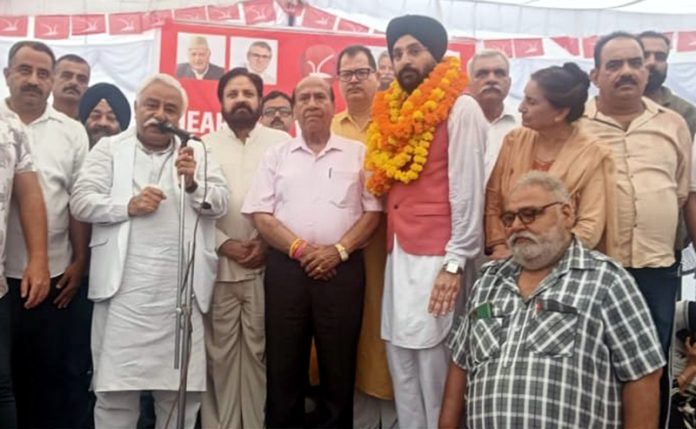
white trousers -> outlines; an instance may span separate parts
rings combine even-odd
[[[396,407],[399,427],[403,429],[412,428],[437,428],[449,363],[451,355],[444,341],[434,347],[425,349],[407,349],[396,346],[386,341],[387,358],[394,387]]]
[[[96,392],[96,403],[94,411],[95,429],[131,429],[136,428],[140,412],[140,391],[111,391],[109,392]],[[156,420],[155,429],[172,429],[176,427],[177,415],[177,391],[153,391]],[[188,392],[186,402],[185,429],[194,429],[201,402],[201,392]]]

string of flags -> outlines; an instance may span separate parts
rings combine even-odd
[[[213,5],[141,12],[125,12],[98,14],[18,16],[0,16],[0,37],[30,37],[30,27],[33,27],[33,38],[53,40],[96,34],[123,35],[139,34],[162,26],[168,19],[214,23],[223,22],[237,23],[249,26],[276,24],[287,25],[283,20],[288,17],[294,27],[357,33],[383,34],[382,32],[357,22],[351,21],[305,3],[301,0],[245,0],[228,6]],[[484,48],[499,49],[511,58],[541,57],[545,54],[545,40],[541,38],[508,38],[483,40],[482,44]],[[592,58],[594,46],[599,36],[579,37],[558,36],[547,39],[546,43],[555,43],[573,56]],[[673,42],[674,49],[678,52],[696,51],[696,31],[682,31],[666,34]],[[32,19],[34,26],[29,26]]]

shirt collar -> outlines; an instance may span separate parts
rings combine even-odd
[[[490,124],[495,124],[507,120],[511,120],[516,123],[517,117],[516,111],[512,107],[505,103],[503,103],[503,109],[500,116],[493,120]]]
[[[584,116],[592,120],[602,120],[606,122],[606,119],[612,119],[599,111],[597,105],[597,97],[594,97],[586,103]],[[665,107],[661,106],[653,101],[646,97],[642,97],[642,101],[646,110],[639,118],[644,116],[647,113],[651,117],[665,111]]]
[[[208,65],[204,71],[200,73],[195,70],[192,67],[191,69],[196,77],[196,78],[201,79],[205,76],[208,71],[209,71],[210,65]]]
[[[65,115],[58,111],[54,109],[52,105],[46,102],[46,107],[41,115],[36,119],[27,125],[32,125],[46,121],[50,120],[54,120],[60,122],[65,122],[65,119],[70,119]],[[9,96],[4,102],[0,104],[3,111],[19,119],[19,115],[10,108],[9,104]]]
[[[371,124],[371,120],[367,122],[363,128],[360,128],[359,126],[347,109],[341,112],[340,112],[335,115],[336,119],[339,123],[343,123],[347,121],[357,129],[362,132],[365,132]]]
[[[307,145],[302,135],[301,130],[297,137],[291,140],[290,147],[291,152],[298,150],[302,150],[314,155],[314,153]],[[332,132],[325,147],[316,157],[319,157],[330,151],[336,150],[340,151],[344,150],[336,142],[335,136]]]
[[[250,131],[249,135],[245,143],[248,143],[254,139],[256,135],[262,132],[262,126],[258,121]],[[239,139],[234,131],[227,125],[223,127],[223,131],[229,137],[241,143],[241,139]]]

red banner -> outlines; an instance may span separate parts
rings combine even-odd
[[[678,32],[677,34],[678,38],[677,43],[677,51],[679,52],[696,51],[696,31],[687,31],[685,32]]]
[[[313,7],[307,6],[305,9],[302,20],[302,27],[328,30],[332,30],[336,20],[336,16]]]
[[[513,39],[513,45],[516,58],[523,58],[530,57],[543,56],[544,54],[543,40],[540,38],[530,38],[526,39]]]
[[[273,22],[276,20],[276,15],[273,0],[255,0],[251,1],[246,1],[241,4],[244,12],[244,17],[246,25],[253,25],[262,23]]]
[[[148,12],[142,14],[142,27],[143,31],[163,26],[167,19],[172,19],[172,10],[158,10],[156,11]]]
[[[585,58],[594,58],[594,48],[596,44],[599,39],[599,36],[592,36],[590,37],[586,37],[582,39],[583,50],[583,54]]]
[[[203,21],[207,20],[206,9],[203,5],[199,7],[194,7],[178,9],[174,9],[174,19],[187,20],[192,20]]]
[[[15,37],[27,37],[28,31],[28,16],[0,16],[0,36]]]
[[[95,15],[75,15],[71,16],[71,35],[81,35],[100,34],[106,32],[106,18],[104,14],[99,15],[93,14]]]
[[[109,14],[109,34],[114,35],[138,34],[143,31],[142,22],[142,13],[118,13],[118,14]]]
[[[578,38],[572,37],[561,36],[559,37],[552,37],[551,39],[571,54],[575,56],[580,56],[580,47]]]
[[[63,39],[68,38],[70,31],[70,17],[67,15],[52,15],[48,16],[37,16],[34,23],[35,25],[34,34],[36,38],[43,39]]]
[[[212,21],[240,20],[239,4],[235,4],[230,6],[207,6],[208,18]]]
[[[264,80],[264,93],[279,89],[289,95],[301,78],[310,74],[322,76],[332,80],[337,98],[336,111],[343,110],[345,103],[340,99],[336,80],[336,58],[342,49],[352,44],[361,44],[370,48],[375,57],[387,49],[385,36],[357,34],[352,35],[315,31],[265,29],[231,26],[212,26],[167,22],[161,30],[160,70],[179,78],[189,97],[189,109],[183,117],[180,126],[194,133],[204,134],[219,128],[223,123],[216,91],[219,77],[212,77],[212,71],[221,67],[225,70],[243,65],[251,70],[257,67],[256,71]],[[194,80],[188,60],[188,45],[195,36],[204,36],[211,51],[208,67],[210,79]],[[451,54],[458,55],[465,65],[476,49],[473,40],[450,41],[449,50]],[[260,70],[259,65],[266,67]]]
[[[368,33],[370,29],[368,27],[358,23],[344,19],[340,19],[338,25],[337,29],[340,31],[352,32],[363,33]]]
[[[512,58],[514,57],[513,47],[513,43],[511,39],[503,39],[499,40],[484,40],[484,49],[493,49],[498,50],[503,52],[507,57]]]

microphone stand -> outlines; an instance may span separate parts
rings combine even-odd
[[[192,326],[191,322],[193,293],[193,259],[191,243],[187,243],[184,249],[185,229],[186,187],[184,174],[179,177],[180,194],[179,227],[178,248],[179,246],[177,283],[176,318],[174,368],[180,370],[180,382],[177,400],[177,414],[176,429],[185,429],[188,369],[190,357]],[[181,138],[181,147],[186,147],[189,138]],[[191,261],[190,269],[186,266]]]

